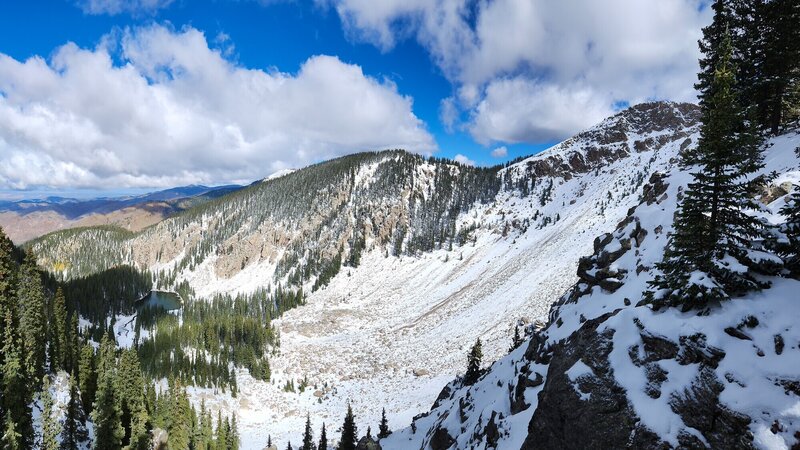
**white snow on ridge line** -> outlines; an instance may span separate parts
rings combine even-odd
[[[264,181],[268,181],[283,177],[284,176],[288,175],[296,171],[296,169],[283,169],[277,171],[262,179],[262,183]]]

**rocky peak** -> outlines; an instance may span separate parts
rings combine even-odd
[[[691,144],[689,137],[699,128],[700,110],[698,106],[690,103],[679,103],[659,101],[639,104],[628,108],[608,118],[596,125],[539,154],[521,161],[509,167],[508,172],[517,177],[524,176],[535,178],[547,176],[569,179],[578,174],[586,173],[628,156],[635,152],[658,151],[667,144],[680,140],[685,142],[683,148]]]

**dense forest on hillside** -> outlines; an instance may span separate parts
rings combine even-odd
[[[143,374],[138,353],[135,349],[120,350],[111,333],[104,333],[96,342],[88,328],[78,326],[80,309],[89,309],[102,303],[96,296],[105,296],[104,291],[96,292],[94,284],[79,281],[72,285],[56,282],[40,272],[32,255],[23,255],[0,229],[0,333],[0,384],[2,391],[0,398],[0,447],[11,450],[36,448],[46,450],[84,448],[89,438],[88,428],[91,423],[93,439],[90,447],[100,449],[148,449],[161,429],[169,436],[169,448],[197,448],[238,449],[238,432],[235,418],[217,416],[215,428],[211,413],[203,408],[198,412],[190,404],[184,387],[170,375],[167,389],[158,388]],[[68,396],[64,410],[55,410],[54,384],[57,380],[67,384],[61,387]],[[121,289],[114,291],[125,297],[129,279],[123,271],[107,278],[110,285],[113,279]],[[34,408],[41,408],[40,420],[35,421]],[[67,301],[66,292],[80,297]],[[106,306],[99,306],[102,311],[114,310]],[[82,299],[96,299],[84,305]]]
[[[174,260],[154,276],[159,279],[172,279],[185,270],[192,270],[212,256],[234,258],[241,247],[250,246],[236,269],[244,268],[253,254],[280,253],[272,281],[288,283],[296,288],[321,286],[344,265],[357,265],[367,241],[390,248],[393,255],[410,254],[465,242],[465,230],[458,229],[457,217],[477,202],[485,203],[494,199],[501,186],[497,168],[476,168],[441,159],[423,157],[398,150],[355,154],[308,167],[277,179],[267,180],[190,210],[136,234],[110,227],[85,228],[53,233],[26,244],[38,254],[40,264],[67,279],[85,277],[118,265],[164,264]],[[164,247],[167,242],[181,243],[181,253],[168,256]],[[260,235],[261,244],[249,242],[249,236]]]

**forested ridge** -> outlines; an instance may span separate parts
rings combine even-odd
[[[318,287],[338,271],[340,264],[356,265],[367,241],[390,248],[393,254],[412,254],[454,244],[459,237],[456,218],[477,202],[485,203],[494,199],[500,188],[499,167],[476,168],[441,159],[427,158],[397,150],[356,154],[317,164],[278,178],[264,181],[192,209],[134,235],[112,227],[96,227],[56,232],[33,241],[26,246],[35,250],[42,266],[65,278],[85,277],[117,265],[128,264],[144,268],[163,266],[153,274],[157,280],[171,280],[185,270],[191,271],[211,257],[216,257],[216,271],[234,272],[259,261],[268,260],[275,264],[273,282],[283,282],[295,287]]]

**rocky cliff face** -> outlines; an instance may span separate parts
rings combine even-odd
[[[630,210],[614,231],[597,237],[592,254],[580,260],[576,285],[551,307],[548,326],[533,332],[529,341],[492,365],[475,386],[463,386],[459,379],[448,385],[429,412],[417,417],[411,426],[380,442],[384,448],[516,448],[533,449],[634,448],[657,449],[680,448],[800,448],[800,421],[795,411],[800,407],[800,313],[795,300],[800,281],[781,277],[767,277],[772,287],[714,307],[706,314],[670,310],[654,311],[640,300],[655,272],[654,264],[662,258],[679,193],[690,177],[675,168],[652,176],[642,192],[641,203]],[[766,146],[766,174],[773,171],[779,175],[765,191],[774,192],[783,184],[800,182],[800,162],[794,150],[800,146],[800,133],[791,133],[772,139]],[[772,195],[763,206],[764,218],[775,225],[785,220],[778,212],[786,197]]]
[[[532,157],[524,160],[510,171],[520,174],[526,174],[532,177],[559,177],[568,179],[578,174],[584,174],[636,153],[659,150],[666,145],[679,140],[683,146],[688,146],[692,142],[689,138],[700,118],[698,106],[687,103],[651,102],[637,105],[627,109],[582,132],[547,151],[546,155]]]

